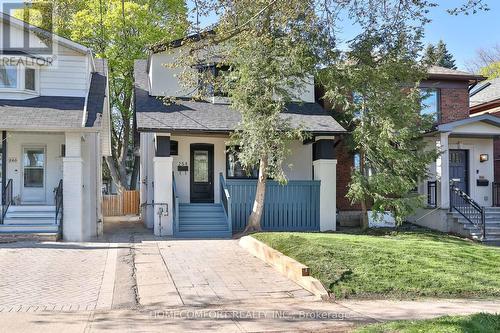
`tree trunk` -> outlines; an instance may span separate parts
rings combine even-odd
[[[119,193],[122,193],[126,188],[126,182],[127,181],[123,182],[116,166],[115,163],[113,156],[106,156],[105,159],[107,165],[110,172],[110,173],[112,180],[116,186]]]
[[[267,174],[268,159],[267,154],[261,158],[259,168],[259,174],[256,191],[255,198],[252,211],[247,225],[243,232],[245,234],[252,232],[258,232],[262,231],[261,224],[261,220],[264,207],[265,196],[266,192]]]
[[[137,183],[139,174],[140,160],[140,156],[135,156],[134,159],[134,163],[131,175],[130,182],[129,186],[130,190],[136,190],[137,188]]]

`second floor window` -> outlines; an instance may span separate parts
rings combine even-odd
[[[17,66],[0,66],[0,88],[17,88],[18,86],[18,70]]]
[[[436,122],[439,120],[440,104],[440,94],[439,89],[431,88],[421,88],[422,103],[421,114],[426,115],[432,116]]]

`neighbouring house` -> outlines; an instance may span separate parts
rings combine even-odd
[[[156,235],[167,235],[177,237],[230,237],[232,233],[243,229],[251,212],[256,186],[256,171],[248,173],[242,168],[235,156],[227,152],[227,142],[230,134],[236,127],[240,119],[240,113],[231,109],[226,99],[214,93],[214,97],[204,101],[194,101],[191,97],[196,91],[196,87],[188,89],[183,88],[177,77],[181,69],[164,66],[173,63],[182,50],[181,41],[174,41],[165,48],[153,49],[147,60],[138,60],[135,64],[135,87],[134,102],[136,130],[140,132],[140,185],[142,213],[147,227],[153,228]],[[335,147],[339,136],[346,131],[314,100],[314,83],[312,78],[310,84],[300,91],[295,91],[296,101],[288,105],[283,116],[288,118],[293,125],[299,126],[311,134],[310,139],[305,142],[293,142],[285,168],[289,182],[285,187],[269,180],[262,223],[264,230],[310,231],[336,230],[336,160]],[[176,96],[176,101],[172,103],[161,101],[164,96]],[[217,63],[206,63],[206,70],[215,70]]]
[[[2,13],[0,80],[0,129],[2,138],[1,151],[2,210],[0,233],[58,235],[61,231],[64,240],[75,241],[87,240],[99,234],[102,227],[101,204],[101,167],[102,157],[111,155],[110,120],[108,97],[107,65],[105,60],[95,59],[90,49],[74,42],[28,24]]]
[[[485,114],[489,114],[500,117],[500,78],[496,78],[479,83],[470,89],[470,113],[471,117],[478,116]],[[495,182],[494,187],[495,199],[494,203],[496,206],[500,206],[500,139],[496,138],[494,141],[494,152],[493,156],[494,164],[494,178]]]

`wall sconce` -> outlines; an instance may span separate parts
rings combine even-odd
[[[480,158],[479,159],[481,163],[485,162],[489,160],[489,155],[487,154],[480,154]]]

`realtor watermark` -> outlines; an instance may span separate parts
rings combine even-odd
[[[349,317],[347,313],[340,312],[318,311],[283,311],[279,310],[265,311],[228,310],[188,309],[182,309],[180,310],[156,310],[150,312],[150,316],[154,319],[160,320],[177,319],[200,320],[212,320],[216,319],[219,320],[223,319],[234,320],[250,320],[275,319],[291,321],[295,320],[299,321],[310,320],[337,321],[342,321],[348,319]]]
[[[53,26],[53,3],[46,1],[38,1],[34,2],[28,1],[20,2],[0,0],[0,8],[2,12],[3,23],[1,27],[0,60],[0,66],[15,66],[19,65],[28,66],[48,66],[52,65],[56,62],[55,49],[57,43],[54,43]]]

